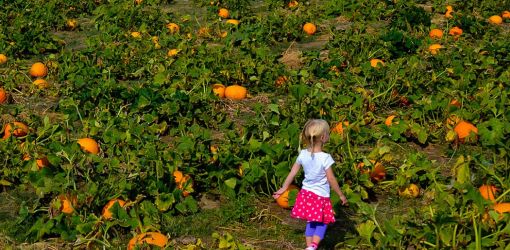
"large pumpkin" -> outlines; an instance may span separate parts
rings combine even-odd
[[[238,85],[232,85],[225,88],[225,92],[224,93],[226,98],[233,100],[241,100],[246,98],[247,94],[247,90],[245,87]]]

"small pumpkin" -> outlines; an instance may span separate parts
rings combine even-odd
[[[37,86],[39,89],[43,89],[49,87],[49,83],[46,80],[42,79],[36,79],[33,83],[33,85]]]
[[[148,233],[143,233],[135,236],[129,241],[127,249],[130,250],[134,250],[136,246],[140,246],[145,244],[150,245],[156,246],[162,248],[164,248],[168,243],[168,237],[160,233],[156,232],[146,232]]]
[[[129,34],[134,38],[140,38],[141,37],[141,33],[137,31],[134,31]]]
[[[4,134],[3,139],[5,139],[11,136],[12,135],[16,137],[20,137],[25,136],[28,134],[29,129],[27,125],[21,122],[15,122],[17,121],[11,123],[7,123],[4,127]]]
[[[60,206],[59,208],[61,212],[67,214],[72,214],[75,210],[74,206],[75,207],[77,203],[77,197],[74,195],[59,195],[58,198],[60,202]]]
[[[371,67],[376,68],[380,67],[378,66],[380,65],[384,66],[385,65],[384,61],[381,61],[383,60],[373,58],[373,59],[370,60],[370,63]]]
[[[349,126],[349,121],[345,121],[337,123],[335,127],[331,130],[331,132],[336,133],[342,135],[343,135],[344,130],[344,126]]]
[[[430,45],[428,49],[431,54],[434,55],[438,54],[439,53],[439,49],[442,49],[443,47],[442,45],[438,44],[434,44]]]
[[[455,133],[457,134],[457,137],[462,143],[471,133],[478,134],[478,130],[472,123],[465,121],[461,120],[463,121],[458,122],[456,126],[454,128]]]
[[[37,62],[33,64],[32,65],[29,71],[29,72],[32,77],[44,77],[46,76],[48,72],[48,68],[42,63],[41,62]]]
[[[213,93],[219,97],[220,98],[224,98],[225,96],[225,86],[223,84],[217,83],[212,85],[212,89]]]
[[[225,96],[227,99],[236,100],[241,100],[246,98],[247,96],[247,90],[245,87],[238,85],[232,85],[225,88]]]
[[[449,35],[453,36],[455,40],[463,34],[463,30],[460,28],[456,26],[455,26],[451,28],[449,32]]]
[[[171,34],[178,33],[180,30],[180,28],[178,24],[174,23],[168,23],[166,26]]]
[[[107,203],[103,208],[102,213],[103,218],[107,219],[111,219],[113,216],[112,212],[109,210],[115,205],[113,204],[118,203],[120,207],[124,207],[126,203],[124,200],[116,198],[117,199],[112,199],[109,201]]]
[[[5,103],[7,100],[7,93],[4,88],[1,88],[0,86],[0,104]]]
[[[479,191],[481,195],[485,200],[494,201],[495,201],[495,195],[497,191],[497,188],[495,187],[497,186],[484,184],[479,187]]]
[[[36,163],[38,170],[40,170],[46,167],[50,166],[50,163],[47,157],[42,157],[38,159],[37,158]]]
[[[290,208],[289,201],[289,194],[291,190],[298,190],[299,192],[299,188],[298,187],[294,185],[290,185],[285,192],[280,195],[276,200],[277,204],[282,208],[283,208],[287,209]]]
[[[3,64],[5,64],[8,60],[7,56],[3,54],[0,54],[0,65]]]
[[[510,19],[510,11],[503,11],[501,15],[503,19]]]
[[[286,76],[280,76],[275,80],[275,84],[278,88],[279,87],[283,85],[288,81],[288,77]]]
[[[227,24],[231,24],[236,26],[239,25],[240,21],[239,23],[239,20],[235,19],[230,19],[226,21]]]
[[[229,10],[225,8],[220,8],[218,12],[218,14],[220,17],[225,19],[229,17]]]
[[[372,181],[377,182],[378,182],[384,179],[386,174],[386,170],[384,166],[379,162],[375,162],[375,160],[370,160],[371,163],[374,164],[373,168],[371,171],[367,168],[365,166],[364,162],[361,162],[357,164],[357,168],[361,173],[365,174],[369,174]]]
[[[288,3],[288,7],[290,8],[294,8],[298,6],[299,4],[299,2],[295,0],[290,1]]]
[[[452,99],[449,104],[449,106],[453,106],[459,108],[461,107],[461,103],[456,99]]]
[[[492,15],[494,16],[489,17],[488,22],[489,20],[489,23],[493,24],[498,25],[502,24],[503,20],[501,16],[497,15]]]
[[[82,138],[77,141],[77,142],[80,146],[82,150],[88,153],[95,154],[97,155],[99,152],[100,151],[98,143],[93,139],[91,138]]]
[[[493,208],[494,208],[495,211],[501,214],[510,212],[510,203],[506,202],[508,203],[499,203],[495,204]]]
[[[433,39],[441,39],[443,35],[443,31],[439,29],[432,29],[429,33],[429,37]]]
[[[399,190],[398,193],[401,197],[415,198],[419,196],[420,192],[420,188],[415,184],[411,184],[407,187]]]
[[[71,30],[74,30],[77,26],[78,24],[76,19],[68,19],[66,22],[66,27]]]
[[[172,57],[176,56],[180,51],[179,49],[170,49],[169,51],[168,49],[167,56]]]
[[[188,196],[192,191],[193,193],[193,183],[190,175],[184,175],[181,171],[177,170],[176,169],[173,173],[175,183],[177,184],[177,188],[181,190],[182,190],[183,196]]]
[[[447,7],[446,5],[446,10],[447,8],[445,15],[445,17],[449,19],[452,18],[453,18],[453,17],[452,13],[454,12],[453,9],[453,7],[449,5]]]
[[[311,35],[315,34],[317,30],[317,28],[315,24],[308,22],[303,25],[303,30],[306,34]]]

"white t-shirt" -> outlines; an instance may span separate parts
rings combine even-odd
[[[303,149],[298,156],[296,162],[302,166],[305,174],[305,178],[302,183],[302,188],[309,191],[313,192],[320,196],[326,197],[330,197],[330,186],[326,174],[326,170],[331,167],[334,161],[330,154],[323,152],[317,152],[313,154],[313,159],[311,152],[306,149]]]

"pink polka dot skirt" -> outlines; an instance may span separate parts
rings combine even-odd
[[[334,214],[331,202],[329,197],[320,196],[310,191],[303,189],[301,189],[296,198],[295,204],[291,212],[291,217],[301,219],[308,221],[321,222],[327,224],[335,222]]]

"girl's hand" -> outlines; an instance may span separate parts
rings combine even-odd
[[[274,199],[276,199],[287,190],[287,188],[283,188],[283,187],[281,188],[274,193],[272,194],[274,195],[272,195]]]
[[[344,205],[345,207],[345,205],[349,205],[348,204],[346,197],[343,195],[340,196],[340,198],[343,206]]]

